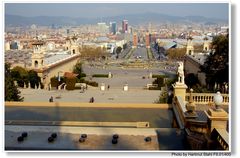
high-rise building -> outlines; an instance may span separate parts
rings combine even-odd
[[[127,33],[128,31],[128,20],[123,20],[122,23],[122,33]]]
[[[150,34],[148,33],[146,33],[145,38],[146,48],[150,48]]]
[[[114,34],[115,35],[117,31],[117,26],[116,22],[110,22],[110,33]]]
[[[133,36],[133,47],[137,47],[138,41],[138,37],[136,33],[134,33]]]

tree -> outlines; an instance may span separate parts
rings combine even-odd
[[[122,50],[122,48],[121,47],[117,47],[116,52],[118,54],[120,54]]]
[[[23,101],[24,98],[20,96],[20,92],[21,93],[14,84],[14,81],[11,75],[10,66],[10,64],[6,63],[5,64],[5,101]]]
[[[206,82],[209,89],[213,89],[213,88],[216,82],[217,83],[221,85],[223,85],[225,81],[227,84],[229,81],[229,37],[228,35],[220,35],[214,37],[212,42],[213,50],[206,60],[204,64],[201,68],[202,71],[206,73]]]
[[[179,59],[183,58],[186,53],[186,48],[171,48],[166,51],[168,52],[166,52],[170,60],[171,59]]]
[[[68,77],[70,78],[66,78],[66,89],[69,90],[74,90],[75,88],[76,81],[76,77]]]
[[[74,67],[73,72],[74,73],[79,75],[76,77],[80,78],[81,74],[83,73],[82,64],[83,63],[79,62],[77,63],[76,64]]]
[[[28,74],[27,70],[22,67],[18,66],[14,67],[11,71],[11,73],[13,80],[16,80],[18,84],[19,87],[24,87],[24,82],[27,86],[28,82]]]
[[[83,46],[80,51],[81,53],[81,57],[89,60],[94,60],[98,58],[103,58],[101,57],[106,56],[106,48],[96,47],[97,48],[88,46]]]
[[[39,85],[40,81],[41,81],[39,76],[38,75],[36,71],[32,70],[31,69],[28,73],[28,79],[30,83],[31,88],[35,88],[36,85],[37,87],[42,85]]]
[[[164,85],[164,78],[162,77],[158,77],[151,83],[156,84],[157,84],[159,88],[163,87]]]
[[[195,85],[198,84],[199,84],[199,80],[198,79],[195,75],[196,74],[191,73],[189,74],[187,74],[185,78],[185,82],[188,87],[191,88]]]

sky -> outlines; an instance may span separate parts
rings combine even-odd
[[[134,3],[136,4],[130,3],[106,3],[108,4],[100,3],[40,3],[5,3],[5,14],[17,15],[29,17],[40,16],[56,16],[79,17],[83,17],[87,18],[100,17],[114,16],[128,14],[146,13],[147,12],[160,13],[169,15],[182,16],[202,16],[212,18],[228,19],[228,4],[226,3],[165,3]]]

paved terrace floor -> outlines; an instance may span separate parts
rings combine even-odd
[[[111,88],[110,86],[110,90],[102,91],[101,92],[99,87],[97,88],[90,87],[83,93],[79,93],[82,91],[80,90],[75,90],[71,91],[63,90],[52,90],[50,91],[42,89],[20,89],[21,93],[21,96],[25,97],[24,98],[24,102],[48,102],[50,97],[53,96],[54,100],[54,101],[61,102],[85,102],[85,103],[89,102],[90,98],[93,97],[96,103],[153,103],[159,98],[160,94],[161,91],[157,90],[150,90],[138,89],[129,87],[129,91],[123,91],[123,89],[119,87],[120,88]]]

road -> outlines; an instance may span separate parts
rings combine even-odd
[[[140,121],[144,122],[146,121],[150,123],[150,128],[171,128],[172,126],[173,114],[172,110],[168,109],[150,109],[143,108],[145,109],[137,108],[97,108],[63,107],[5,107],[5,120],[19,120],[42,121],[82,121],[105,122],[136,122]]]
[[[143,47],[138,47],[140,48],[136,48],[136,50],[135,50],[130,58],[131,59],[136,59],[137,56],[141,56],[141,59],[146,60],[148,60],[147,51],[147,49]]]

